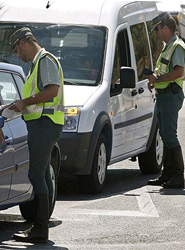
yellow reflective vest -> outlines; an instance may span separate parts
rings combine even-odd
[[[29,74],[24,85],[23,90],[23,97],[24,99],[39,93],[40,91],[38,87],[38,72],[39,62],[41,58],[47,55],[48,56],[55,60],[58,66],[58,70],[59,78],[61,84],[59,88],[58,95],[54,98],[44,103],[35,104],[35,105],[26,106],[25,110],[23,114],[24,120],[27,121],[37,119],[41,117],[42,116],[46,116],[50,118],[54,123],[62,125],[64,124],[64,108],[63,87],[63,72],[61,66],[59,62],[53,55],[48,52],[44,50],[43,50],[38,59],[34,68],[33,73]]]
[[[179,45],[184,49],[185,49],[185,44],[182,39],[178,38],[174,41],[175,42],[170,43],[167,48],[163,51],[162,52],[159,57],[157,61],[156,66],[155,72],[158,76],[162,75],[166,73],[169,73],[170,67],[170,63],[171,59],[176,47]],[[168,86],[170,82],[168,80],[167,82],[163,82],[155,83],[155,88],[159,89],[163,89],[167,87]],[[177,79],[175,81],[182,89],[183,85],[183,81],[184,77]]]

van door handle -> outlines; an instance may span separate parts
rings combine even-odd
[[[141,86],[138,90],[139,95],[140,94],[144,92],[144,88],[142,87]]]
[[[138,94],[138,91],[135,89],[133,89],[131,93],[132,96],[134,96]]]
[[[12,138],[5,135],[5,142],[3,142],[0,146],[0,153],[2,153],[6,150],[8,146],[12,144],[13,140]]]
[[[13,140],[12,137],[5,136],[5,144],[7,145],[11,145]]]

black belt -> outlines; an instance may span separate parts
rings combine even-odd
[[[158,95],[163,94],[167,92],[171,91],[171,87],[169,86],[163,89],[155,89],[156,91],[157,96]]]
[[[175,94],[178,94],[182,88],[175,82],[171,82],[166,88],[162,89],[156,89],[156,94],[158,95],[163,94],[167,92],[171,91]]]

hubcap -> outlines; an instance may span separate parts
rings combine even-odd
[[[163,142],[161,137],[159,133],[159,129],[157,132],[156,139],[156,160],[159,166],[162,162],[163,156]]]
[[[50,170],[52,182],[53,188],[53,201],[51,202],[54,202],[56,189],[55,184],[55,174],[53,169],[51,165],[50,166]]]
[[[106,149],[105,144],[102,143],[100,146],[99,150],[98,161],[97,172],[98,170],[98,179],[100,184],[104,184],[103,183],[105,179],[106,171],[106,166],[107,168],[106,163]]]

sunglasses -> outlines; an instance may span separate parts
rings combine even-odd
[[[153,29],[156,31],[160,30],[158,29],[163,29],[165,25],[163,24],[161,24],[157,26]]]
[[[160,30],[159,29],[159,26],[158,26],[153,29],[156,31]]]

